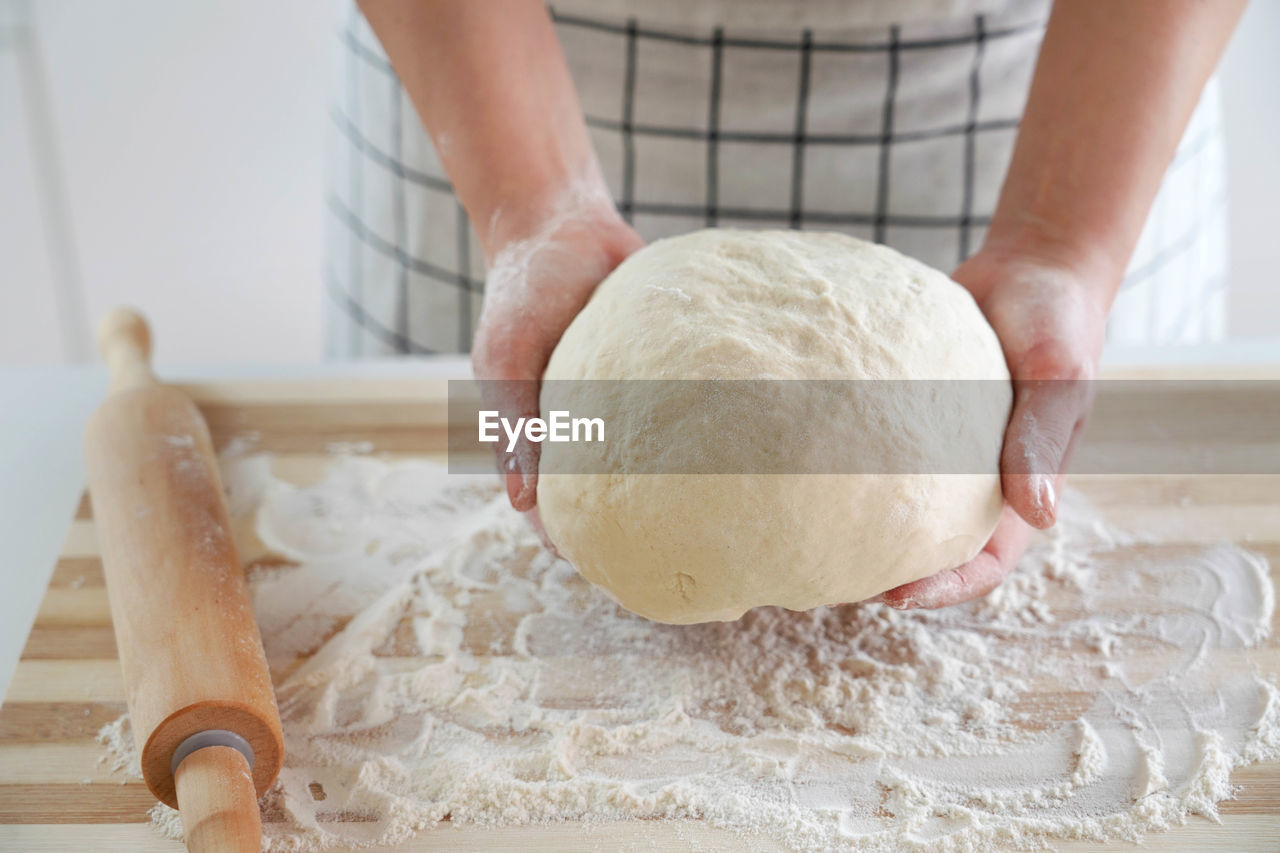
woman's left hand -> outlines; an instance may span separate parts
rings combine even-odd
[[[1001,253],[984,249],[957,268],[952,277],[970,291],[1000,340],[1014,384],[1014,402],[1005,435],[1001,461],[1001,481],[1006,505],[994,532],[983,550],[968,563],[884,592],[882,601],[895,609],[938,608],[979,598],[997,587],[1014,568],[1028,545],[1032,527],[1046,529],[1055,522],[1064,467],[1092,403],[1094,377],[1104,337],[1107,311],[1096,296],[1100,288],[1087,286],[1085,277],[1068,266],[1023,253]]]

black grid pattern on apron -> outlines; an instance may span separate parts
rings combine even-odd
[[[1005,39],[1040,35],[1044,20],[997,27],[981,14],[971,19],[965,33],[928,38],[904,37],[901,26],[887,26],[882,37],[861,41],[832,41],[804,29],[795,40],[733,36],[719,26],[704,36],[643,26],[635,20],[612,22],[555,13],[551,14],[559,32],[585,31],[614,40],[625,67],[617,116],[584,112],[592,138],[613,137],[622,154],[614,199],[624,219],[678,223],[674,230],[721,225],[846,230],[893,246],[892,233],[907,229],[947,229],[956,233],[954,258],[929,260],[941,265],[964,260],[979,244],[991,213],[976,209],[976,151],[983,134],[1016,132],[1021,115],[981,116],[983,63],[992,46]],[[330,193],[327,206],[354,245],[346,276],[336,275],[331,264],[326,282],[335,307],[350,320],[352,335],[346,354],[365,355],[358,334],[361,330],[393,353],[468,352],[485,283],[474,234],[443,170],[433,173],[405,165],[401,143],[407,103],[398,78],[385,56],[362,43],[356,32],[359,21],[355,12],[339,36],[351,61],[384,76],[390,91],[390,147],[383,149],[361,134],[358,91],[348,91],[347,107],[332,109],[333,124],[350,147],[349,199],[362,200],[361,176],[367,160],[395,182],[392,235],[381,234],[370,226],[363,211]],[[788,130],[749,130],[726,127],[722,117],[726,53],[755,50],[798,57],[793,123]],[[814,130],[810,125],[810,97],[815,56],[850,53],[877,57],[886,72],[877,131],[844,134]],[[705,126],[653,123],[636,119],[641,48],[649,42],[707,53],[710,65]],[[961,48],[971,51],[964,121],[926,128],[903,128],[896,121],[904,55]],[[961,193],[956,210],[896,211],[892,164],[898,145],[945,139],[960,147]],[[816,148],[875,151],[873,204],[841,211],[806,206],[806,162]],[[788,149],[790,164],[786,205],[724,204],[724,188],[735,176],[724,171],[724,144]],[[705,182],[700,203],[645,197],[637,189],[643,151],[656,140],[681,140],[703,147]],[[447,199],[456,239],[451,259],[425,258],[409,250],[405,186],[411,186]],[[364,252],[372,252],[392,261],[396,272],[394,314],[390,322],[369,312],[364,300]],[[432,288],[455,313],[452,339],[427,339],[412,328],[413,289]],[[1125,287],[1156,274],[1195,242],[1195,232],[1175,241],[1125,278]],[[1208,139],[1186,140],[1171,169],[1193,158]]]

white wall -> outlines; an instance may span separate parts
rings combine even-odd
[[[310,361],[320,357],[322,196],[322,150],[326,118],[328,53],[335,39],[329,5],[311,0],[222,0],[196,3],[153,0],[38,0],[32,7],[51,96],[53,123],[65,172],[73,236],[89,317],[95,320],[115,303],[130,302],[146,309],[158,331],[158,358],[179,361]],[[0,364],[57,360],[63,352],[49,317],[52,290],[37,212],[43,212],[29,176],[31,156],[20,129],[26,121],[14,76],[19,55],[9,49],[0,68],[0,194],[4,211],[0,224]]]
[[[1251,0],[1220,66],[1228,147],[1229,177],[1229,207],[1232,259],[1229,325],[1232,336],[1280,338],[1280,152],[1280,0]]]
[[[320,354],[323,167],[329,54],[335,38],[330,4],[311,0],[34,0],[30,3],[49,92],[51,122],[65,177],[72,246],[91,320],[118,302],[133,302],[148,311],[159,331],[159,357],[170,362],[315,360]],[[1275,280],[1280,243],[1275,234],[1280,186],[1280,0],[1253,0],[1221,69],[1230,141],[1234,264],[1230,313],[1233,335],[1280,337],[1280,290]],[[5,41],[6,26],[27,17],[22,0],[0,0],[0,364],[62,361],[70,352],[58,321],[44,207],[35,181],[29,105],[24,103],[19,68],[30,56]]]
[[[0,5],[0,364],[53,362],[61,359],[63,351],[51,282],[52,277],[40,210],[35,205],[38,194],[28,123],[22,118],[18,54],[10,45],[16,29],[14,21],[6,21],[4,5]]]

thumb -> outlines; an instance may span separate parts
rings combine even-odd
[[[539,395],[539,382],[535,379],[479,379],[478,384],[482,402],[487,409],[497,411],[505,426],[494,449],[499,474],[503,477],[509,501],[517,511],[527,512],[535,508],[540,445],[527,439],[526,434],[520,427],[530,419],[540,416]],[[516,432],[513,443],[507,428]]]
[[[1002,487],[1006,501],[1026,521],[1034,527],[1044,529],[1054,524],[1058,506],[1058,491],[1072,450],[1082,430],[1093,400],[1094,390],[1090,369],[1084,364],[1059,361],[1045,369],[1032,363],[1015,374],[1013,410],[1007,427],[1001,461]]]

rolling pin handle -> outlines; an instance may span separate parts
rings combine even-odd
[[[225,745],[198,749],[190,754],[178,765],[175,781],[179,809],[187,848],[190,853],[260,853],[262,840],[261,815],[250,770],[242,753]]]
[[[145,387],[157,384],[157,380],[151,370],[150,363],[152,344],[151,335],[147,322],[141,314],[131,308],[119,307],[112,310],[99,325],[97,338],[100,351],[109,367],[112,379],[111,388],[112,393],[139,387]]]

